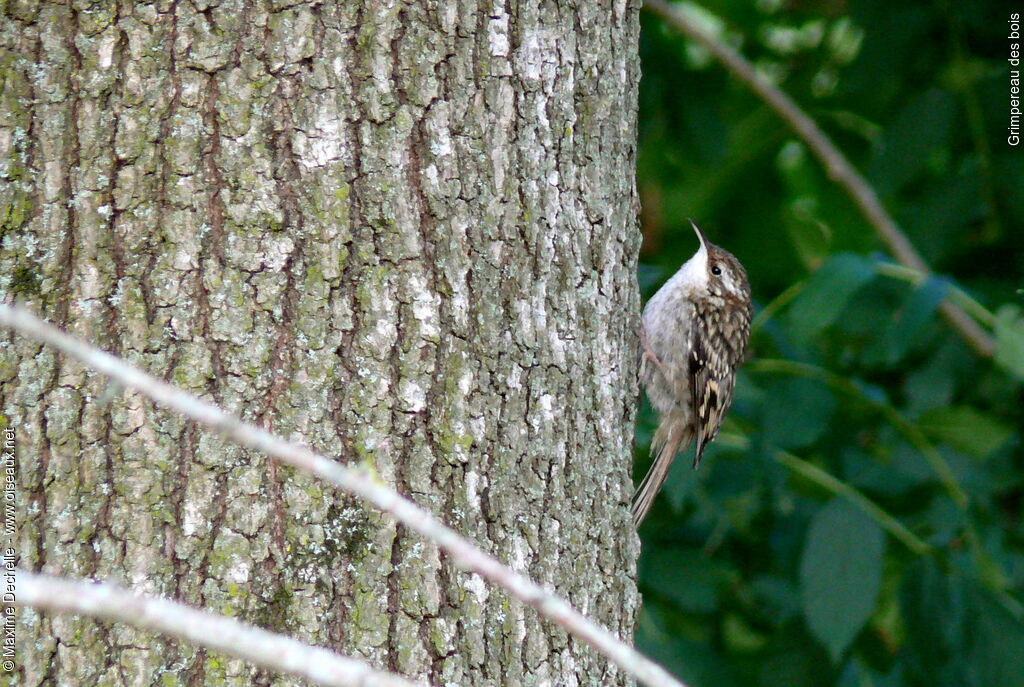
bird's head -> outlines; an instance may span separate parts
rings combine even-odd
[[[727,299],[750,299],[750,288],[745,270],[739,261],[732,254],[707,240],[698,226],[691,220],[691,224],[700,242],[698,250],[680,269],[683,283],[695,292],[703,291],[712,297]]]

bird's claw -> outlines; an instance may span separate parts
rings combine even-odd
[[[639,327],[639,334],[641,345],[643,349],[643,357],[650,360],[666,379],[668,379],[668,375],[660,360],[654,352],[650,345],[645,326],[641,323]]]

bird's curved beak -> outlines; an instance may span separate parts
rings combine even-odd
[[[700,229],[693,220],[688,218],[690,223],[696,234],[699,240],[701,245],[701,249],[707,250],[707,243],[705,237]]]

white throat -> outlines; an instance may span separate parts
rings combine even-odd
[[[675,288],[679,288],[689,291],[700,289],[706,289],[708,284],[708,253],[703,241],[698,251],[685,263],[681,267],[669,281]]]
[[[644,310],[645,324],[649,318],[658,318],[660,313],[666,309],[675,307],[680,299],[688,299],[692,293],[707,291],[709,282],[708,271],[708,253],[707,246],[702,235],[696,225],[691,222],[700,242],[700,246],[698,250],[655,294],[650,300]]]

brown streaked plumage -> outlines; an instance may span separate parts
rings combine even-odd
[[[676,454],[697,439],[693,467],[698,467],[706,445],[715,438],[732,400],[736,368],[742,361],[749,336],[752,311],[749,286],[745,270],[732,254],[706,240],[698,227],[691,222],[701,244],[696,254],[682,266],[649,301],[643,312],[641,379],[652,405],[659,414],[659,423],[650,449],[657,456],[635,495],[632,510],[635,524],[640,525],[665,480]]]

